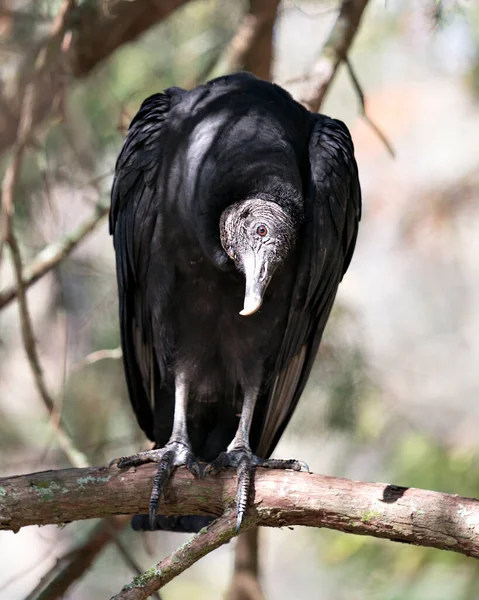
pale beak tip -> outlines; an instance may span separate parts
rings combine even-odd
[[[249,316],[257,312],[260,308],[262,304],[262,298],[260,298],[256,299],[246,300],[243,309],[239,314],[243,316]]]

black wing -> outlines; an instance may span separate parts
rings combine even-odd
[[[288,323],[262,423],[256,431],[259,438],[257,453],[261,456],[269,456],[280,438],[293,413],[309,376],[328,317],[340,282],[349,265],[354,250],[361,213],[361,193],[353,144],[347,127],[340,121],[316,114],[315,122],[309,141],[310,174],[305,205],[305,222],[301,254]]]
[[[128,134],[117,161],[111,197],[110,222],[110,232],[113,236],[116,255],[121,338],[124,366],[130,399],[140,426],[150,439],[154,441],[153,405],[160,381],[159,367],[154,355],[152,317],[149,311],[148,292],[148,271],[152,252],[158,251],[160,242],[155,232],[160,213],[159,198],[156,188],[163,155],[162,134],[170,106],[171,97],[167,93],[154,95],[145,100],[130,126]]]

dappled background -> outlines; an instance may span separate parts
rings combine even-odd
[[[365,93],[368,115],[387,137],[396,154],[395,159],[362,116],[358,96],[343,66],[320,111],[346,121],[354,140],[362,185],[364,209],[356,253],[341,288],[309,386],[274,456],[301,458],[316,472],[479,497],[479,8],[474,1],[371,0],[349,57]],[[219,58],[240,24],[247,3],[222,0],[195,0],[114,54],[73,87],[57,113],[43,125],[25,156],[16,195],[14,224],[25,265],[31,262],[43,248],[72,232],[108,204],[113,168],[127,125],[144,97],[172,85],[193,86],[222,68]],[[147,446],[129,406],[118,347],[117,297],[112,244],[104,217],[70,256],[28,290],[28,300],[46,381],[76,446],[97,466]],[[419,600],[474,600],[479,598],[479,572],[476,562],[459,555],[325,530],[297,528],[261,531],[261,560],[264,590],[268,598]],[[22,341],[15,299],[0,310],[0,475],[69,466],[55,435],[55,425],[36,391]],[[27,527],[18,533],[0,532],[0,599],[25,599],[46,572],[89,534],[94,523],[84,521],[63,527]],[[273,79],[293,91],[317,56],[337,14],[337,2],[285,0],[280,6],[274,31]],[[0,88],[7,93],[22,57],[48,29],[60,3],[52,1],[3,0],[0,6]],[[231,578],[233,542],[208,556],[164,588],[162,599],[221,599]],[[72,600],[108,598],[132,577],[132,567],[115,544],[109,544],[90,569],[64,596]],[[178,546],[185,536],[174,534],[136,534],[126,527],[118,536],[142,569]],[[0,266],[0,296],[15,281],[9,254],[5,248]]]

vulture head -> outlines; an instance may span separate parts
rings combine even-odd
[[[286,258],[294,245],[296,233],[295,221],[283,208],[274,202],[262,199],[249,199],[232,204],[222,214],[220,220],[220,235],[222,247],[226,253],[234,262],[236,269],[245,275],[245,291],[244,306],[240,314],[244,316],[252,315],[261,307],[264,295],[275,271]]]

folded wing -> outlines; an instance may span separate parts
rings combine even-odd
[[[260,456],[269,456],[279,440],[295,409],[311,370],[326,323],[330,313],[339,283],[348,267],[354,250],[361,213],[361,193],[353,145],[348,129],[341,121],[314,114],[315,123],[309,141],[310,174],[305,202],[305,219],[301,253],[288,322],[276,368],[276,375],[269,390],[264,391],[268,394],[267,405],[261,425],[253,428],[253,434],[257,436],[253,444]]]

